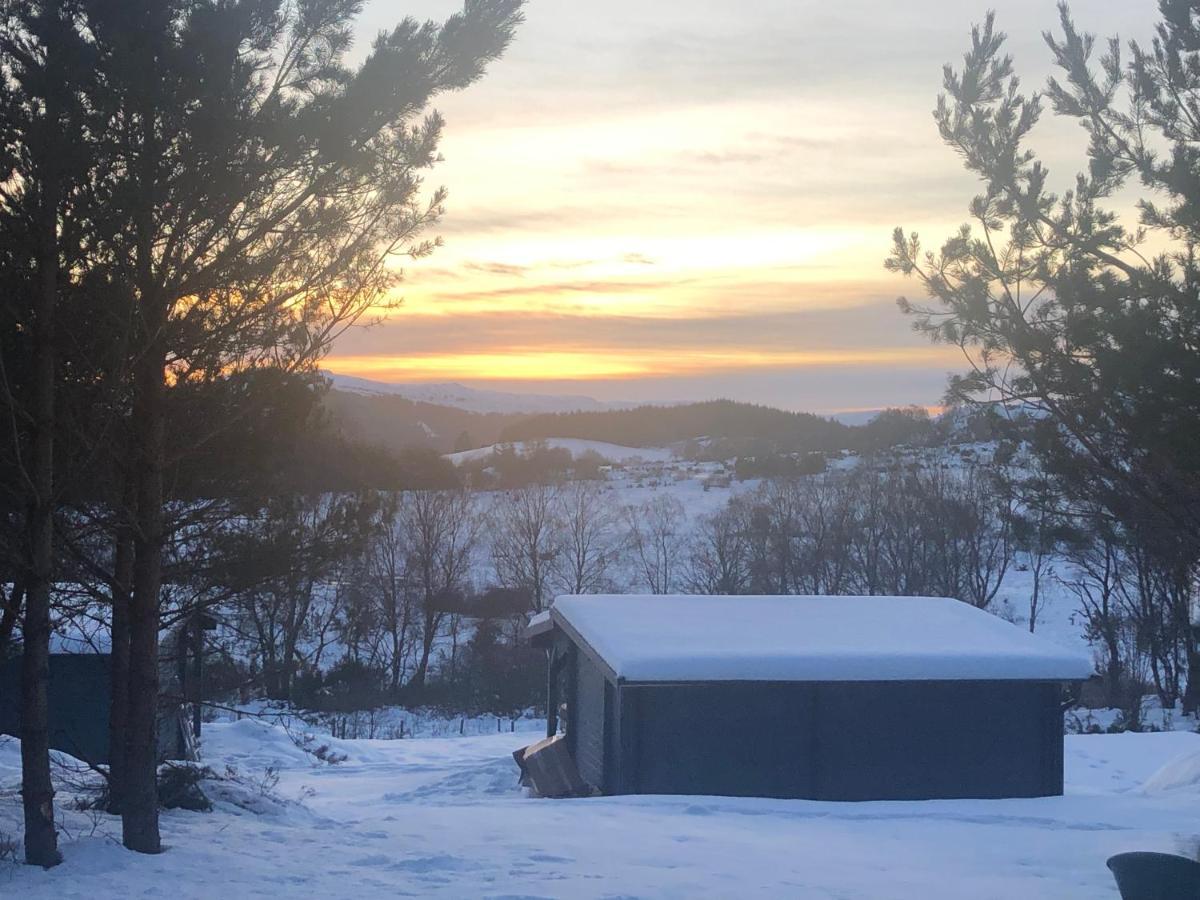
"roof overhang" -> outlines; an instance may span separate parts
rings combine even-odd
[[[536,617],[529,626],[540,638],[557,629],[585,652],[611,680],[632,684],[735,682],[816,682],[1017,681],[1064,682],[1086,679],[1094,669],[1089,655],[1033,635],[989,613],[952,599],[897,597],[717,597],[596,595],[560,597],[547,615]]]

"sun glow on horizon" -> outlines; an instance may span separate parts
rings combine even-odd
[[[759,349],[692,349],[640,352],[626,348],[590,349],[576,351],[515,348],[507,352],[443,354],[415,354],[403,357],[371,356],[330,356],[322,365],[330,372],[385,381],[414,382],[451,379],[478,381],[558,381],[690,376],[725,371],[788,370],[850,366],[905,367],[950,364],[957,358],[944,347],[845,349],[794,351],[763,351]]]
[[[919,233],[930,250],[958,231],[979,184],[940,136],[929,112],[939,89],[941,63],[961,57],[973,16],[949,0],[921,0],[917,9],[880,5],[866,25],[855,7],[782,0],[739,6],[708,0],[685,3],[614,0],[609,5],[562,2],[532,5],[515,44],[479,84],[437,100],[447,126],[428,185],[450,189],[445,215],[429,232],[445,241],[431,257],[404,261],[404,280],[377,311],[378,329],[353,330],[337,341],[328,369],[387,381],[445,380],[519,382],[534,390],[550,382],[618,382],[622,394],[664,398],[729,394],[752,401],[835,409],[933,403],[944,392],[947,373],[965,369],[960,350],[930,345],[893,306],[898,294],[921,300],[922,288],[883,268],[895,226]],[[1032,137],[1056,190],[1069,190],[1087,141],[1075,124],[1046,115]],[[1137,0],[1088,12],[1098,32],[1146,37],[1152,0]],[[1051,73],[1038,27],[1012,33],[1034,83]],[[361,46],[395,19],[394,3],[370,0]],[[1113,198],[1123,219],[1137,217],[1131,198]],[[433,16],[452,0],[417,0]]]

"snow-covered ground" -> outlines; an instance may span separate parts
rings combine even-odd
[[[309,726],[246,720],[205,725],[204,763],[219,773],[235,770],[238,779],[209,785],[218,807],[210,814],[170,811],[162,817],[167,853],[153,859],[129,854],[119,847],[119,822],[108,816],[71,809],[78,773],[63,781],[59,797],[66,863],[49,873],[0,862],[0,897],[111,899],[130,896],[185,898],[576,897],[1101,898],[1118,896],[1103,861],[1114,852],[1143,849],[1195,854],[1200,840],[1200,738],[1194,721],[1154,709],[1147,723],[1177,731],[1159,734],[1069,735],[1066,739],[1066,797],[1031,800],[845,804],[703,797],[642,797],[555,801],[529,799],[517,786],[511,751],[538,737],[537,720],[503,720],[496,734],[494,718],[449,720],[398,709],[358,713],[349,731],[415,740],[337,740],[319,735],[303,749],[292,738]],[[675,459],[669,451],[562,440],[575,456],[590,449],[618,464],[606,484],[617,507],[639,505],[666,493],[680,501],[690,524],[721,509],[731,497],[757,488],[757,482],[728,482],[726,466]],[[1075,652],[1087,648],[1073,596],[1052,578],[1037,633]],[[20,834],[17,742],[0,737],[0,861],[6,840]],[[1004,580],[994,611],[1025,626],[1032,575],[1013,566]],[[1117,711],[1082,713],[1076,729],[1109,727]],[[310,751],[323,744],[347,759],[336,766],[318,761]],[[479,553],[479,583],[488,578],[486,547]],[[838,470],[856,464],[853,456],[830,464]]]
[[[568,450],[574,460],[591,452],[611,463],[624,463],[638,461],[665,463],[675,459],[675,455],[671,449],[631,447],[600,441],[570,438],[551,438],[543,441],[493,445],[446,455],[447,459],[456,465],[488,458],[502,448],[510,447],[522,454],[537,446]]]
[[[0,864],[0,896],[98,900],[129,897],[211,898],[286,897],[325,898],[423,897],[672,898],[721,897],[1055,899],[1117,897],[1105,860],[1111,853],[1141,849],[1192,853],[1200,836],[1200,734],[1185,733],[1072,736],[1067,739],[1067,796],[1032,800],[839,803],[698,797],[635,797],[556,801],[529,799],[518,786],[510,752],[536,736],[531,733],[403,741],[325,741],[348,758],[336,766],[316,761],[277,726],[245,720],[210,726],[203,742],[204,761],[217,771],[236,768],[244,783],[221,785],[213,813],[169,812],[162,817],[166,853],[150,858],[125,852],[117,843],[118,823],[110,817],[66,812],[65,864],[50,872]],[[17,742],[0,738],[0,831],[16,832]],[[269,769],[279,776],[272,791],[254,785]]]

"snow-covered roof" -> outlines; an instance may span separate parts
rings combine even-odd
[[[576,632],[618,677],[630,681],[758,681],[1003,680],[1074,680],[1087,678],[1093,671],[1091,659],[960,601],[945,598],[897,597],[588,595],[559,597],[552,608],[555,620]]]
[[[547,610],[535,614],[531,616],[524,630],[524,635],[528,640],[553,630],[553,625],[550,612]]]

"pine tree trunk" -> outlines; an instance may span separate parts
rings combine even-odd
[[[160,336],[165,317],[154,314],[152,298],[143,296],[143,319],[149,340],[146,351],[135,366],[132,427],[135,450],[133,475],[137,502],[129,625],[128,716],[126,727],[123,815],[123,845],[132,850],[145,853],[161,852],[157,799],[157,721],[159,686],[158,657],[159,600],[162,586],[162,562],[164,539],[163,485],[165,362]]]
[[[47,503],[39,500],[32,511],[30,524],[33,570],[27,596],[23,635],[21,718],[22,792],[25,833],[25,859],[28,864],[50,867],[62,861],[57,849],[49,752],[48,699],[51,571],[47,564],[53,553],[53,534],[52,515]]]
[[[110,750],[108,812],[119,815],[123,811],[127,781],[126,774],[126,756],[130,690],[129,683],[130,645],[130,609],[134,554],[134,533],[129,523],[134,514],[135,501],[130,476],[124,474],[125,487],[114,535],[114,554],[113,581],[110,587],[112,607],[111,630],[111,692],[109,746]]]
[[[159,694],[158,647],[159,615],[165,537],[164,486],[166,371],[166,329],[169,306],[157,283],[154,267],[154,210],[158,197],[156,111],[149,103],[139,110],[141,141],[137,175],[140,205],[133,213],[136,232],[135,276],[138,310],[137,354],[132,369],[131,472],[134,507],[134,552],[129,613],[129,662],[122,821],[123,843],[128,849],[145,853],[160,853],[157,787],[157,721]]]
[[[50,612],[54,556],[54,444],[56,368],[54,349],[54,319],[58,288],[58,250],[57,223],[59,184],[50,162],[41,188],[40,209],[39,283],[34,312],[32,402],[33,434],[28,466],[33,492],[27,521],[29,548],[29,576],[23,632],[21,719],[22,784],[25,836],[25,859],[28,864],[49,867],[62,861],[57,848],[49,754],[48,700]],[[56,114],[52,108],[47,111],[48,119]]]
[[[14,582],[12,589],[4,605],[3,611],[0,615],[0,658],[4,657],[11,643],[14,631],[24,605],[25,585],[22,577],[17,577]]]

